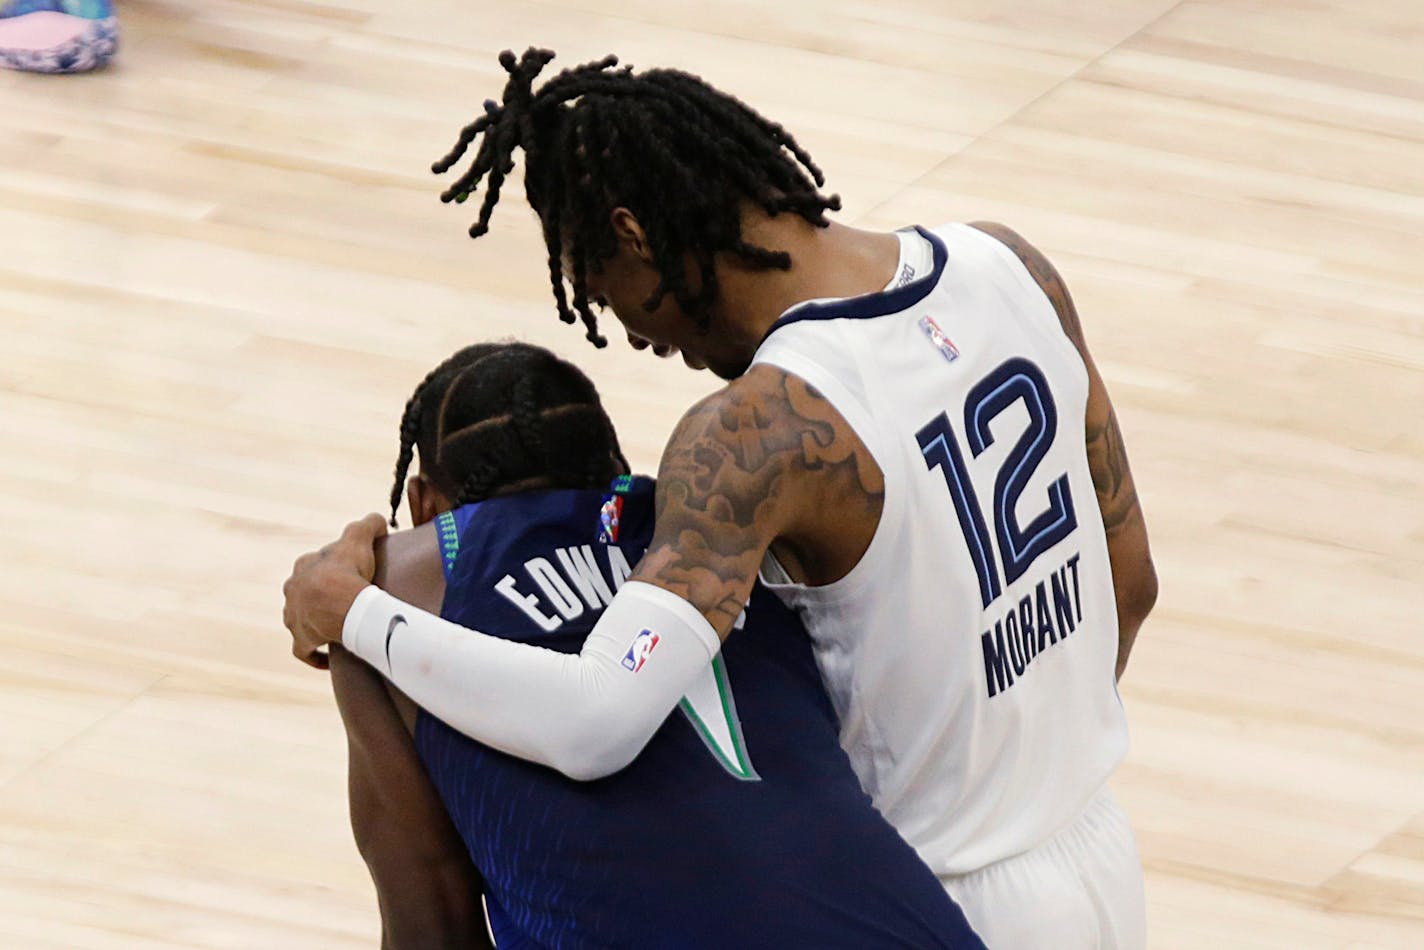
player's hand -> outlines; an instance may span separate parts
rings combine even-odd
[[[283,588],[284,598],[283,622],[293,637],[293,656],[318,669],[328,668],[328,657],[322,648],[340,640],[345,617],[357,595],[371,582],[375,572],[374,542],[388,532],[382,515],[371,514],[346,526],[339,539],[317,551],[298,558]]]

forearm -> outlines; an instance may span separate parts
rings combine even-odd
[[[383,856],[376,854],[365,857],[376,885],[382,924],[382,950],[494,950],[476,892],[472,893],[457,867],[423,866],[415,873],[382,874],[378,869],[383,862]],[[390,855],[397,860],[388,863],[400,866],[399,855]]]
[[[392,950],[492,950],[480,901],[483,883],[464,852],[442,856],[423,854],[399,833],[399,815],[373,813],[367,816],[394,831],[358,836],[358,846],[375,885],[382,924],[382,948]]]
[[[1146,616],[1145,612],[1130,612],[1130,607],[1123,604],[1119,597],[1119,630],[1118,649],[1115,670],[1116,679],[1120,680],[1125,670],[1131,651],[1139,630]]]
[[[501,751],[555,768],[574,779],[588,780],[616,772],[635,757],[720,647],[716,633],[700,614],[679,597],[649,585],[629,582],[622,588],[586,640],[581,653],[570,655],[485,635],[415,609],[371,587],[361,593],[348,614],[343,632],[345,646],[374,666],[421,707],[463,733]]]
[[[382,946],[402,950],[409,948],[488,947],[480,901],[483,884],[422,765],[385,683],[370,667],[337,646],[331,650],[331,680],[348,738],[348,794],[353,837],[375,884],[383,925]]]
[[[1140,509],[1136,507],[1130,517],[1107,534],[1118,619],[1118,646],[1115,675],[1121,679],[1140,627],[1154,606],[1158,595],[1158,581],[1148,543],[1145,524]]]

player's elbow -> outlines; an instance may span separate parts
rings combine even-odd
[[[1120,628],[1124,631],[1135,631],[1155,606],[1159,592],[1158,578],[1151,553],[1139,521],[1139,531],[1125,532],[1110,540],[1109,545],[1114,593]]]
[[[630,764],[631,759],[625,761],[622,757],[610,756],[594,753],[578,752],[570,755],[558,765],[558,771],[570,779],[580,782],[591,782],[613,775]]]
[[[1119,613],[1135,627],[1142,623],[1155,606],[1159,593],[1159,583],[1157,573],[1150,557],[1145,557],[1138,565],[1119,597]]]
[[[594,781],[617,773],[632,763],[651,737],[624,716],[620,716],[616,708],[588,710],[576,726],[562,733],[557,746],[548,750],[548,760],[555,769],[571,779],[582,782]]]
[[[565,776],[578,782],[588,782],[608,777],[627,767],[635,758],[641,746],[621,737],[597,736],[573,736],[558,753],[551,757],[554,767]]]
[[[1140,627],[1155,605],[1158,595],[1158,579],[1150,558],[1146,556],[1120,584],[1115,575],[1115,580],[1119,638],[1115,672],[1117,680],[1122,678]]]
[[[554,756],[550,756],[552,767],[568,778],[579,782],[590,782],[605,778],[620,771],[632,762],[632,757],[590,746],[566,750]]]

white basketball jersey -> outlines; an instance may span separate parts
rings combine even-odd
[[[1086,368],[1050,303],[1018,258],[1000,242],[969,226],[903,232],[898,287],[864,297],[804,303],[785,313],[758,350],[754,363],[774,365],[809,382],[834,405],[871,451],[886,479],[880,526],[860,563],[841,581],[814,589],[794,584],[771,556],[762,575],[802,617],[813,639],[822,675],[841,720],[843,746],[874,803],[939,875],[963,874],[1030,849],[1076,818],[1125,754],[1128,734],[1114,676],[1118,638],[1114,594],[1105,534],[1085,450]]]

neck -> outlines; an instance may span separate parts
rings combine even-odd
[[[850,297],[880,291],[893,279],[899,259],[899,239],[892,233],[867,231],[833,223],[822,229],[789,212],[772,219],[756,209],[743,214],[742,237],[747,243],[789,253],[793,264],[789,270],[758,270],[745,267],[731,254],[718,259],[719,300],[713,311],[713,320],[749,361],[773,324],[791,307],[811,299]]]

